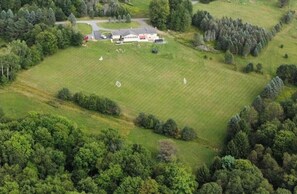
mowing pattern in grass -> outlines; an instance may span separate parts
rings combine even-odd
[[[134,5],[123,4],[124,7],[127,8],[130,13],[131,13],[132,17],[148,17],[149,15],[149,11],[148,13],[149,7],[149,5],[151,0],[131,0],[130,2]]]
[[[141,25],[137,22],[133,21],[130,23],[114,22],[107,22],[101,23],[97,23],[98,26],[108,29],[119,29],[132,28],[136,28],[140,26]]]
[[[72,104],[53,100],[51,104],[46,101],[52,98],[44,94],[37,93],[28,87],[25,88],[15,82],[11,90],[20,91],[25,94],[21,94],[10,90],[0,90],[0,106],[9,117],[16,118],[23,117],[30,111],[34,111],[59,115],[63,115],[71,120],[76,122],[83,131],[90,134],[98,134],[103,129],[111,128],[120,129],[121,134],[127,138],[129,142],[142,144],[152,151],[154,153],[156,153],[158,148],[158,141],[167,138],[143,129],[135,128],[132,123],[109,117],[104,117],[91,111],[87,111],[71,105]],[[178,157],[185,163],[195,169],[204,163],[210,163],[217,151],[198,142],[190,142],[176,141],[178,148]]]
[[[90,25],[86,24],[84,24],[78,23],[79,24],[76,24],[77,29],[78,27],[78,31],[79,31],[84,35],[88,35],[92,33],[92,29]]]
[[[206,61],[193,50],[183,46],[168,38],[168,44],[160,46],[160,52],[157,56],[151,54],[151,44],[129,45],[122,47],[124,53],[115,52],[119,47],[107,42],[89,43],[88,47],[68,49],[46,59],[42,64],[22,73],[19,77],[18,82],[46,91],[53,95],[62,87],[66,87],[73,91],[81,91],[103,95],[116,101],[121,107],[125,116],[132,120],[141,112],[151,113],[158,116],[163,120],[171,117],[183,126],[187,125],[195,128],[199,137],[208,141],[213,145],[220,145],[225,135],[226,124],[228,119],[245,105],[250,104],[255,96],[260,92],[267,81],[261,75],[248,76],[228,69],[216,60]],[[123,86],[119,88],[115,86],[116,81],[120,81]],[[187,78],[188,84],[183,85],[183,78]],[[98,61],[102,55],[104,60]]]
[[[243,21],[269,29],[277,23],[283,14],[288,9],[280,9],[277,5],[277,1],[256,0],[258,1],[242,0],[227,0],[229,1],[222,0],[218,0],[208,4],[198,3],[194,5],[194,10],[204,10],[208,11],[212,15],[217,18],[220,18],[224,16],[230,17],[235,19],[238,18],[243,19]]]

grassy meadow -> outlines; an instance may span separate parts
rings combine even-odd
[[[269,29],[277,23],[283,14],[288,8],[280,9],[277,5],[277,0],[268,1],[266,0],[217,0],[207,4],[198,3],[193,6],[194,13],[198,10],[205,10],[215,17],[220,18],[224,16],[230,17],[235,19],[239,18],[246,22],[263,27]]]
[[[133,21],[130,23],[114,22],[103,22],[97,23],[98,26],[103,28],[110,29],[117,29],[132,28],[136,28],[140,26],[139,22]]]
[[[250,103],[262,89],[268,79],[260,75],[247,75],[234,71],[230,66],[219,64],[223,59],[223,55],[214,55],[212,60],[206,60],[202,59],[203,54],[182,45],[167,37],[168,44],[159,46],[160,53],[154,56],[151,52],[152,44],[135,44],[119,46],[106,42],[89,43],[87,47],[79,48],[72,48],[62,51],[48,58],[39,65],[20,74],[17,80],[11,87],[23,92],[25,87],[33,90],[29,94],[35,92],[37,96],[45,93],[52,98],[60,88],[67,87],[74,92],[80,91],[102,95],[117,101],[123,110],[124,118],[130,122],[141,112],[152,113],[164,120],[171,118],[175,119],[181,128],[187,125],[195,128],[201,141],[208,145],[216,148],[220,146],[225,135],[225,130],[228,119],[245,105]],[[115,86],[116,80],[122,83],[121,89]],[[188,83],[184,85],[182,80],[186,78]],[[124,52],[116,52],[119,48]],[[104,60],[99,62],[101,55]]]
[[[131,14],[132,18],[135,17],[149,17],[149,9],[150,0],[130,0],[131,5],[127,4],[123,4],[124,7],[128,9],[128,10]]]
[[[92,33],[92,27],[90,25],[81,23],[77,23],[76,26],[78,30],[79,31],[84,35],[88,35]]]

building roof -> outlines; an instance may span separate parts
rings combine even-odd
[[[137,35],[142,34],[156,34],[157,32],[157,30],[155,28],[151,27],[146,27],[142,28],[128,29],[123,29],[117,30],[112,32],[112,35],[120,35],[125,36],[131,34]]]

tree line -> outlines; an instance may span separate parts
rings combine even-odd
[[[81,92],[78,92],[72,95],[68,88],[63,88],[58,92],[57,97],[60,99],[74,102],[75,103],[80,106],[89,110],[96,111],[103,114],[109,115],[118,116],[121,114],[121,110],[118,104],[108,98],[100,97],[98,95],[92,94],[88,96]]]
[[[5,11],[3,10],[0,15],[0,38],[9,42],[10,43],[2,45],[2,48],[6,50],[0,57],[0,84],[2,85],[12,81],[16,78],[17,70],[23,69],[27,69],[39,63],[47,56],[54,54],[60,49],[64,49],[70,46],[80,46],[83,40],[82,34],[73,29],[71,26],[55,26],[55,16],[52,9],[36,9],[36,11],[25,8],[21,8],[15,15],[11,10]]]
[[[197,138],[197,135],[194,129],[186,126],[182,129],[179,129],[176,122],[172,119],[168,119],[165,123],[160,120],[155,116],[151,114],[140,113],[136,119],[134,121],[135,124],[140,127],[147,129],[151,129],[156,133],[160,134],[177,139],[181,139],[185,141],[189,141],[193,140]]]
[[[230,51],[231,53],[246,56],[250,54],[254,56],[258,56],[261,51],[275,35],[276,33],[280,31],[283,25],[291,22],[294,17],[295,11],[289,11],[281,18],[279,23],[274,26],[269,32],[263,28],[243,22],[240,18],[235,20],[231,18],[225,17],[218,19],[215,18],[206,11],[197,11],[197,13],[193,15],[192,20],[192,24],[204,32],[204,36],[203,37],[205,41],[216,41],[215,48],[219,50],[226,51]]]
[[[57,21],[61,21],[66,20],[68,16],[72,13],[77,17],[83,17],[88,16],[92,17],[101,16],[113,16],[126,15],[130,12],[126,9],[124,5],[126,2],[122,1],[100,0],[55,0],[34,0],[30,1],[26,0],[0,0],[0,11],[5,10],[6,11],[10,9],[15,12],[24,7],[38,7],[42,9],[48,9],[48,8],[52,9]]]
[[[96,193],[109,194],[113,193],[117,194],[130,193],[144,194],[163,193],[179,193],[190,194],[194,192],[197,187],[197,183],[195,178],[187,167],[176,161],[162,161],[141,145],[137,144],[130,144],[114,129],[103,129],[99,135],[88,136],[79,129],[75,123],[63,117],[36,113],[30,113],[24,117],[16,120],[12,119],[1,119],[4,114],[0,114],[0,152],[1,157],[0,164],[0,193],[79,193]],[[165,154],[164,147],[162,153]]]

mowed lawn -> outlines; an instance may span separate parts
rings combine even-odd
[[[263,27],[269,29],[276,24],[285,12],[286,12],[287,8],[281,9],[277,6],[277,1],[275,0],[270,1],[264,0],[217,0],[208,4],[198,3],[194,5],[194,14],[198,10],[205,10],[215,17],[220,18],[224,16],[230,17],[235,19],[239,18],[246,22]]]
[[[149,17],[149,5],[151,0],[130,0],[131,5],[125,4],[122,5],[131,13],[132,18],[139,17]]]
[[[151,54],[152,45],[148,43],[117,46],[108,42],[89,43],[87,47],[77,48],[72,48],[62,51],[47,59],[39,65],[20,74],[16,83],[29,86],[41,91],[45,91],[51,95],[55,95],[57,91],[63,87],[67,87],[74,92],[82,91],[88,93],[93,93],[113,99],[122,107],[124,118],[131,121],[141,112],[151,113],[164,120],[174,118],[180,127],[189,126],[195,128],[201,141],[216,148],[221,145],[226,133],[226,124],[230,117],[242,109],[244,105],[250,104],[257,94],[261,91],[268,80],[264,75],[246,75],[232,70],[226,65],[221,64],[222,56],[209,60],[202,59],[202,55],[196,51],[177,43],[171,39],[167,38],[168,44],[159,46],[159,55]],[[116,81],[120,81],[122,85],[119,89],[115,85]],[[182,84],[185,77],[188,84]],[[124,53],[115,51],[120,48]],[[104,61],[98,61],[102,55]]]
[[[103,28],[110,29],[117,29],[132,28],[136,28],[140,26],[141,25],[137,22],[133,21],[129,23],[121,22],[101,22],[97,23],[98,26]]]
[[[84,35],[88,35],[92,33],[92,27],[90,25],[81,23],[77,23],[76,26],[78,30],[79,31]]]

